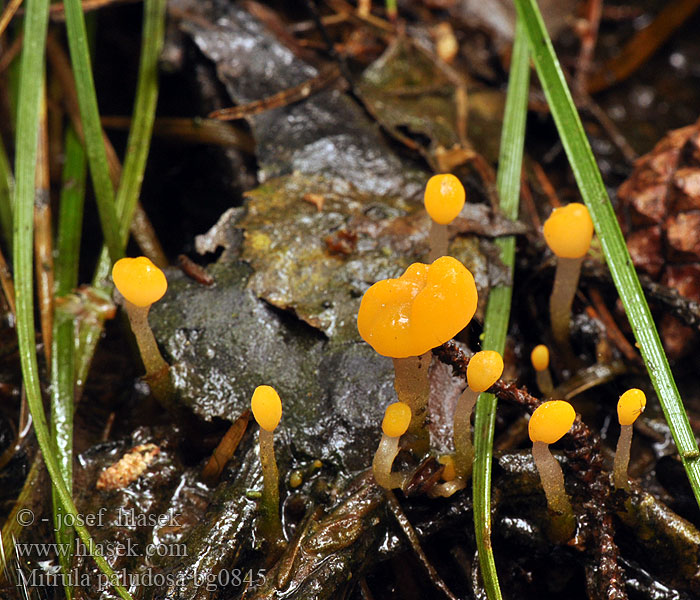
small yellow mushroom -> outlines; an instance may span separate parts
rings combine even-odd
[[[586,206],[580,203],[572,203],[567,206],[555,209],[544,224],[544,237],[549,247],[558,258],[553,290],[550,299],[550,318],[554,339],[561,348],[568,348],[569,326],[572,302],[577,288],[582,261],[589,249],[594,229],[592,220]]]
[[[563,473],[561,467],[549,450],[549,444],[555,443],[569,431],[577,415],[569,402],[558,400],[543,402],[533,413],[529,422],[528,429],[530,438],[533,443],[533,459],[538,470],[550,511],[554,513],[553,524],[558,538],[562,539],[570,537],[573,533],[574,520],[572,507],[565,490]]]
[[[389,405],[386,409],[382,424],[382,437],[374,457],[372,466],[375,479],[379,485],[387,489],[402,488],[406,475],[391,472],[394,461],[399,451],[399,444],[400,438],[408,429],[412,415],[411,407],[402,402],[397,402]]]
[[[539,390],[546,398],[551,395],[553,388],[552,378],[549,369],[549,349],[545,344],[539,344],[531,351],[531,362],[536,372],[536,379]]]
[[[424,197],[425,208],[431,218],[431,229],[429,238],[430,250],[428,261],[432,262],[442,256],[447,255],[449,239],[447,226],[459,215],[465,203],[465,190],[458,178],[451,174],[439,174],[430,178],[426,186]]]
[[[614,486],[619,489],[629,489],[628,472],[633,428],[633,424],[644,411],[646,406],[646,395],[639,389],[633,388],[620,395],[617,407],[618,418],[621,428],[614,459],[613,478]]]
[[[429,497],[449,497],[458,491],[466,487],[466,481],[462,478],[458,477],[455,461],[452,455],[442,455],[437,458],[439,464],[443,464],[443,469],[441,477],[443,482],[432,487],[429,493]]]
[[[473,355],[469,362],[467,369],[467,379],[468,385],[458,399],[453,418],[453,440],[456,453],[451,457],[444,457],[438,460],[446,466],[443,472],[444,483],[434,486],[431,492],[431,496],[437,496],[448,497],[466,486],[467,481],[471,474],[474,455],[471,428],[471,415],[478,398],[479,394],[490,388],[501,376],[504,366],[502,356],[496,351],[480,351]]]
[[[471,473],[474,454],[471,429],[471,416],[479,395],[491,387],[502,375],[504,365],[502,357],[498,352],[487,350],[478,352],[472,356],[467,367],[467,379],[468,385],[458,399],[453,422],[453,437],[455,448],[455,466],[457,477],[464,480],[468,479]]]
[[[476,310],[478,294],[473,276],[460,261],[445,255],[429,265],[413,263],[400,278],[382,280],[371,286],[363,296],[358,313],[357,324],[360,335],[380,354],[394,358],[395,384],[398,399],[411,407],[413,415],[409,430],[415,441],[410,444],[416,452],[423,453],[428,449],[428,437],[424,424],[427,411],[429,389],[428,374],[431,358],[430,350],[448,341],[468,324]]]
[[[167,289],[167,281],[163,272],[145,256],[134,258],[124,258],[117,261],[112,268],[112,278],[117,289],[124,298],[124,304],[142,359],[146,372],[146,378],[155,396],[162,402],[167,402],[172,394],[172,386],[169,375],[169,365],[162,357],[148,321],[148,313],[152,304],[162,298]]]
[[[454,460],[451,455],[442,455],[438,457],[438,463],[442,464],[444,468],[441,476],[442,480],[446,482],[450,482],[454,480],[457,476]]]
[[[279,495],[279,475],[274,452],[274,441],[273,432],[278,426],[282,413],[282,407],[280,397],[273,387],[266,385],[262,385],[255,388],[251,401],[251,407],[255,420],[260,425],[259,438],[259,453],[263,477],[263,489],[261,501],[261,527],[264,536],[272,546],[277,546],[283,539],[280,516]]]

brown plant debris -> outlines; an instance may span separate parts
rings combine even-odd
[[[151,443],[136,446],[132,448],[118,461],[103,471],[100,475],[96,484],[97,489],[102,490],[114,490],[123,489],[141,476],[145,471],[154,459],[160,452],[160,448],[156,445]]]

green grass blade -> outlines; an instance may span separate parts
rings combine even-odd
[[[14,186],[14,179],[2,140],[0,140],[0,226],[8,251],[8,257],[11,257],[12,237],[12,202]]]
[[[66,134],[65,151],[65,161],[60,202],[55,267],[56,296],[64,296],[70,293],[78,284],[78,272],[80,247],[86,179],[86,158],[84,149],[78,137],[73,128],[69,127]]]
[[[501,139],[497,184],[502,214],[514,221],[518,216],[520,181],[525,135],[529,81],[529,64],[527,44],[523,29],[519,24],[516,28]],[[492,452],[497,402],[494,394],[481,394],[477,404],[475,420],[475,459],[473,473],[473,497],[475,532],[482,576],[489,600],[502,599],[490,538],[491,526],[491,478]],[[503,264],[510,269],[510,284],[492,287],[489,294],[484,325],[483,349],[504,352],[512,298],[512,270],[514,266],[515,239],[512,235],[496,240]]]
[[[77,519],[77,510],[63,480],[61,469],[56,459],[56,450],[50,436],[42,402],[37,362],[35,338],[33,283],[33,228],[34,194],[41,91],[43,83],[45,46],[48,21],[48,0],[27,0],[24,27],[24,45],[21,58],[16,141],[14,235],[14,266],[17,295],[17,331],[22,372],[28,404],[32,415],[36,437],[53,484],[64,510]],[[104,558],[98,553],[87,529],[81,525],[76,525],[76,531],[93,556],[99,568],[110,580],[121,597],[130,600],[130,595],[117,581],[116,576]]]
[[[158,64],[164,40],[166,0],[145,0],[144,5],[144,22],[142,34],[142,45],[135,102],[122,175],[117,194],[116,206],[119,217],[119,230],[121,243],[125,246],[133,213],[139,196],[151,140],[158,96]]]
[[[117,196],[117,211],[119,218],[119,231],[122,248],[125,248],[134,211],[140,192],[153,129],[158,93],[158,62],[162,50],[164,38],[166,0],[145,0],[144,5],[144,22],[142,34],[142,45],[135,103],[127,147],[126,158]],[[106,251],[104,248],[101,253],[93,280],[93,285],[102,288],[111,268]]]
[[[78,269],[86,177],[86,158],[84,150],[74,130],[69,128],[66,135],[66,158],[63,175],[63,186],[61,194],[55,268],[57,298],[67,296],[78,284]],[[54,328],[51,373],[51,434],[57,453],[57,459],[68,491],[72,492],[73,420],[75,397],[75,325],[73,319],[62,313],[59,307],[54,316]],[[52,490],[54,513],[54,522],[57,541],[64,548],[73,547],[74,529],[65,525],[66,520],[62,518],[63,510],[56,492]],[[73,552],[61,553],[59,557],[64,573],[69,573]],[[72,596],[72,589],[66,586],[66,597],[70,600]]]
[[[77,93],[90,171],[103,233],[112,261],[119,259],[123,254],[122,246],[119,242],[119,231],[113,186],[110,179],[107,159],[102,132],[92,71],[86,26],[80,0],[68,0],[64,3],[67,34]]]
[[[700,506],[700,453],[648,306],[601,176],[536,3],[534,0],[515,0],[519,18],[524,24],[535,66],[582,197],[589,210],[610,271],[668,423],[697,501]]]

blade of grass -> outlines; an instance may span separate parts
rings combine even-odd
[[[119,241],[119,229],[115,204],[114,188],[110,179],[106,152],[102,132],[92,71],[86,26],[80,0],[66,0],[65,7],[66,27],[71,58],[75,80],[88,160],[105,242],[109,250],[111,260],[115,261],[123,256],[123,248]]]
[[[524,145],[529,83],[529,62],[527,44],[523,28],[518,24],[516,28],[501,137],[497,187],[499,193],[501,213],[509,219],[516,220],[518,216],[521,171]],[[473,474],[473,498],[475,531],[482,578],[489,600],[498,600],[502,599],[491,543],[491,478],[492,452],[497,402],[494,394],[480,394],[476,410],[474,435],[475,439],[475,460]],[[511,271],[509,284],[495,286],[490,291],[485,315],[483,349],[504,352],[512,298],[512,272],[514,265],[515,239],[512,235],[496,239],[502,263]]]
[[[120,242],[125,249],[136,203],[139,196],[152,133],[158,94],[158,62],[163,45],[165,21],[166,0],[145,0],[144,5],[144,22],[142,34],[142,45],[134,111],[127,146],[127,152],[122,177],[117,195],[117,212],[119,216],[119,228]],[[109,275],[110,266],[106,251],[103,247],[92,283],[97,287],[104,286],[104,282]]]
[[[73,128],[69,127],[66,136],[66,159],[64,167],[58,226],[56,265],[56,298],[66,297],[78,285],[78,270],[86,175],[86,158],[84,150]],[[51,372],[51,392],[52,436],[57,452],[57,457],[67,489],[72,492],[73,428],[73,419],[75,399],[75,328],[73,319],[57,308],[54,320],[54,331]],[[71,548],[70,552],[62,552],[59,557],[64,573],[69,574],[73,553],[74,529],[67,526],[59,499],[53,490],[54,523],[57,541],[63,548]],[[65,589],[68,600],[72,599],[72,588],[68,585]]]
[[[526,29],[529,45],[538,75],[582,197],[589,210],[611,274],[671,431],[696,499],[700,506],[700,453],[644,295],[597,165],[535,0],[515,0],[518,16]]]
[[[104,558],[99,554],[87,529],[79,523],[76,508],[64,482],[61,470],[56,459],[56,449],[50,437],[42,402],[37,361],[34,324],[33,271],[33,211],[41,94],[43,85],[45,44],[48,22],[48,0],[27,0],[24,28],[25,42],[21,58],[17,124],[15,173],[16,177],[14,227],[14,266],[17,295],[17,331],[22,374],[27,396],[27,401],[32,415],[36,437],[55,490],[65,511],[76,519],[76,531],[92,555],[98,566],[124,600],[132,600],[126,589],[118,583],[118,578]]]
[[[86,176],[85,152],[74,129],[69,126],[66,136],[65,153],[66,157],[63,175],[63,184],[60,201],[55,271],[56,279],[56,296],[61,297],[67,295],[78,285],[78,270]]]
[[[121,217],[119,230],[121,243],[125,246],[132,215],[140,194],[152,134],[158,96],[158,63],[163,46],[165,23],[166,0],[147,0],[144,4],[144,21],[142,35],[142,47],[134,108],[121,179],[116,199],[117,214]]]

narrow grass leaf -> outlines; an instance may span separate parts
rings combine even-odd
[[[86,26],[80,0],[67,0],[64,4],[68,40],[85,140],[87,155],[103,233],[111,260],[115,261],[123,256],[123,249],[119,241],[119,229],[115,201],[114,189],[110,178],[92,71]]]
[[[516,28],[501,139],[497,184],[502,214],[513,221],[518,217],[520,182],[525,136],[529,82],[529,64],[527,43],[522,26],[518,24]],[[491,533],[491,480],[492,452],[497,402],[494,394],[480,394],[476,409],[474,434],[475,440],[475,460],[473,472],[473,499],[475,532],[482,577],[489,600],[498,600],[502,599],[490,537]],[[501,261],[510,271],[510,283],[493,287],[489,294],[484,325],[483,349],[504,352],[512,299],[512,270],[514,266],[515,239],[512,235],[497,239]]]
[[[56,459],[56,449],[50,436],[42,402],[37,362],[34,317],[33,280],[33,225],[34,195],[41,92],[43,83],[45,46],[48,21],[48,0],[27,0],[24,28],[24,45],[21,58],[17,124],[15,173],[16,177],[14,221],[14,266],[17,295],[17,332],[22,373],[28,404],[32,415],[36,437],[55,490],[65,511],[77,519],[77,510],[63,479],[61,469]],[[124,600],[131,600],[129,593],[119,584],[116,576],[104,558],[98,553],[88,531],[84,526],[76,524],[76,531],[93,556],[98,566],[114,585],[115,589]]]
[[[144,23],[142,33],[142,44],[136,94],[127,147],[126,159],[117,195],[117,212],[119,220],[119,231],[121,248],[125,248],[134,211],[140,192],[150,145],[158,95],[158,64],[164,39],[166,0],[145,0],[144,5]],[[104,287],[109,274],[110,266],[106,249],[103,248],[93,280],[94,287]],[[91,352],[89,344],[85,350]]]
[[[55,268],[56,284],[56,299],[65,298],[78,285],[78,270],[87,167],[85,152],[73,128],[69,127],[66,134],[65,161],[59,213]],[[51,436],[57,451],[57,459],[68,491],[72,493],[73,419],[75,399],[75,321],[60,308],[56,308],[54,319],[54,329],[51,372]],[[74,548],[74,529],[66,525],[66,521],[63,517],[64,512],[56,492],[52,489],[55,531],[57,542],[64,548]],[[73,550],[60,553],[59,557],[64,573],[69,574]],[[72,588],[67,585],[65,589],[68,600],[72,599]]]

